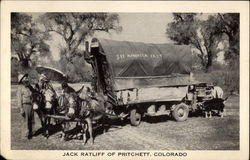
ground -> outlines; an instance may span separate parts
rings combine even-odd
[[[45,139],[42,135],[38,134],[30,140],[22,140],[20,132],[21,122],[21,117],[18,112],[16,104],[16,95],[15,95],[17,86],[12,86],[11,115],[11,149],[20,150],[18,149],[27,150],[239,150],[239,96],[231,96],[226,103],[226,114],[224,118],[216,117],[209,118],[197,117],[189,117],[187,121],[183,122],[176,122],[173,120],[166,117],[159,117],[154,119],[144,118],[140,126],[136,127],[131,126],[129,122],[119,123],[113,122],[108,132],[104,134],[96,129],[95,132],[95,141],[94,145],[87,144],[83,145],[82,141],[77,139],[66,141],[60,141],[58,132],[52,135],[49,139]],[[36,122],[35,131],[40,128],[39,120],[36,115]],[[79,85],[74,87],[79,88]]]

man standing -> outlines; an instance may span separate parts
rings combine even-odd
[[[32,131],[34,116],[34,112],[32,106],[31,100],[32,90],[32,86],[31,86],[29,81],[28,74],[21,74],[18,76],[18,80],[21,85],[20,85],[18,89],[17,94],[18,107],[20,108],[20,112],[23,118],[22,127],[22,138],[24,138],[31,139],[32,135]]]

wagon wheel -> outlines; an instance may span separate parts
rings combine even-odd
[[[130,112],[130,121],[132,126],[138,126],[141,122],[141,114],[137,112],[137,109],[132,109]]]
[[[187,120],[188,114],[189,114],[189,110],[187,105],[183,103],[176,105],[172,113],[173,118],[177,121],[180,122]]]

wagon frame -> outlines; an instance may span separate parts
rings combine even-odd
[[[206,83],[198,83],[193,81],[191,72],[192,64],[192,54],[189,46],[180,46],[169,44],[149,44],[134,42],[124,42],[93,38],[90,47],[88,43],[86,43],[86,49],[85,60],[92,66],[93,72],[92,79],[93,77],[92,87],[96,92],[104,94],[107,98],[110,108],[117,118],[129,118],[132,126],[137,126],[140,124],[142,116],[153,116],[168,115],[172,117],[177,121],[186,121],[190,111],[194,112],[200,109],[199,108],[196,103],[212,99],[212,86]],[[151,61],[159,66],[146,66],[145,64],[150,65]],[[163,71],[157,71],[166,66],[169,67]],[[154,57],[158,57],[157,62],[154,62]],[[130,62],[126,65],[126,60]],[[148,94],[151,90],[153,94]],[[154,56],[147,56],[150,54]],[[140,67],[139,71],[136,69]]]

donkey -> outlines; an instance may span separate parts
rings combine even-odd
[[[66,139],[67,139],[68,135],[68,134],[65,133],[68,131],[72,121],[73,121],[78,117],[79,113],[79,106],[78,102],[80,102],[76,99],[78,99],[77,95],[74,93],[69,93],[71,94],[62,95],[59,97],[58,102],[59,104],[57,109],[58,113],[58,115],[66,116],[67,119],[63,119],[61,122],[62,128],[62,135],[61,140]]]
[[[79,120],[81,128],[81,132],[83,136],[83,140],[85,145],[87,142],[86,134],[88,131],[90,138],[91,144],[95,143],[94,142],[93,135],[93,123],[98,124],[96,123],[101,123],[101,126],[104,127],[104,122],[106,118],[105,113],[105,101],[106,101],[105,97],[98,94],[95,95],[95,97],[91,96],[91,91],[89,87],[83,86],[82,88],[74,93],[68,94],[68,96],[64,95],[59,98],[59,110],[61,110],[61,113],[65,115],[73,121],[75,117]],[[64,121],[63,124],[63,131],[62,138],[67,138],[67,135],[65,131],[69,126],[70,122],[68,121]]]
[[[50,125],[50,118],[48,115],[57,113],[56,112],[57,100],[52,92],[53,91],[48,90],[44,91],[44,94],[40,92],[40,90],[32,88],[31,89],[32,91],[31,100],[33,108],[33,109],[37,114],[41,122],[42,129],[45,131],[42,133],[47,139],[49,135],[48,130],[48,125]]]
[[[213,117],[212,116],[212,112],[213,110],[217,111],[218,114],[222,119],[224,115],[223,116],[224,111],[225,103],[229,97],[224,98],[226,99],[220,98],[215,98],[204,102],[203,104],[205,113],[205,117],[207,118],[209,113],[209,118]]]
[[[84,144],[87,142],[86,133],[86,131],[88,131],[90,138],[91,145],[92,144],[94,144],[93,131],[93,126],[94,122],[96,124],[100,123],[100,124],[103,128],[104,133],[106,130],[106,128],[104,126],[106,121],[105,106],[105,100],[103,96],[101,95],[96,94],[96,96],[88,99],[82,100],[81,98],[81,109],[79,114],[84,123],[80,123],[82,124],[82,132],[83,136]]]
[[[43,94],[42,95],[39,91],[33,90],[31,96],[31,101],[33,108],[33,109],[37,114],[40,120],[42,128],[43,127],[45,126],[45,102]]]
[[[36,104],[34,102],[34,107],[41,116],[41,118],[42,126],[45,131],[46,132],[42,134],[47,138],[49,137],[49,132],[48,128],[51,122],[51,117],[50,119],[49,115],[53,115],[57,113],[56,108],[57,110],[58,102],[53,92],[49,89],[48,89],[43,92],[42,96],[39,96],[41,100],[41,101],[37,108],[36,106],[35,108]]]

